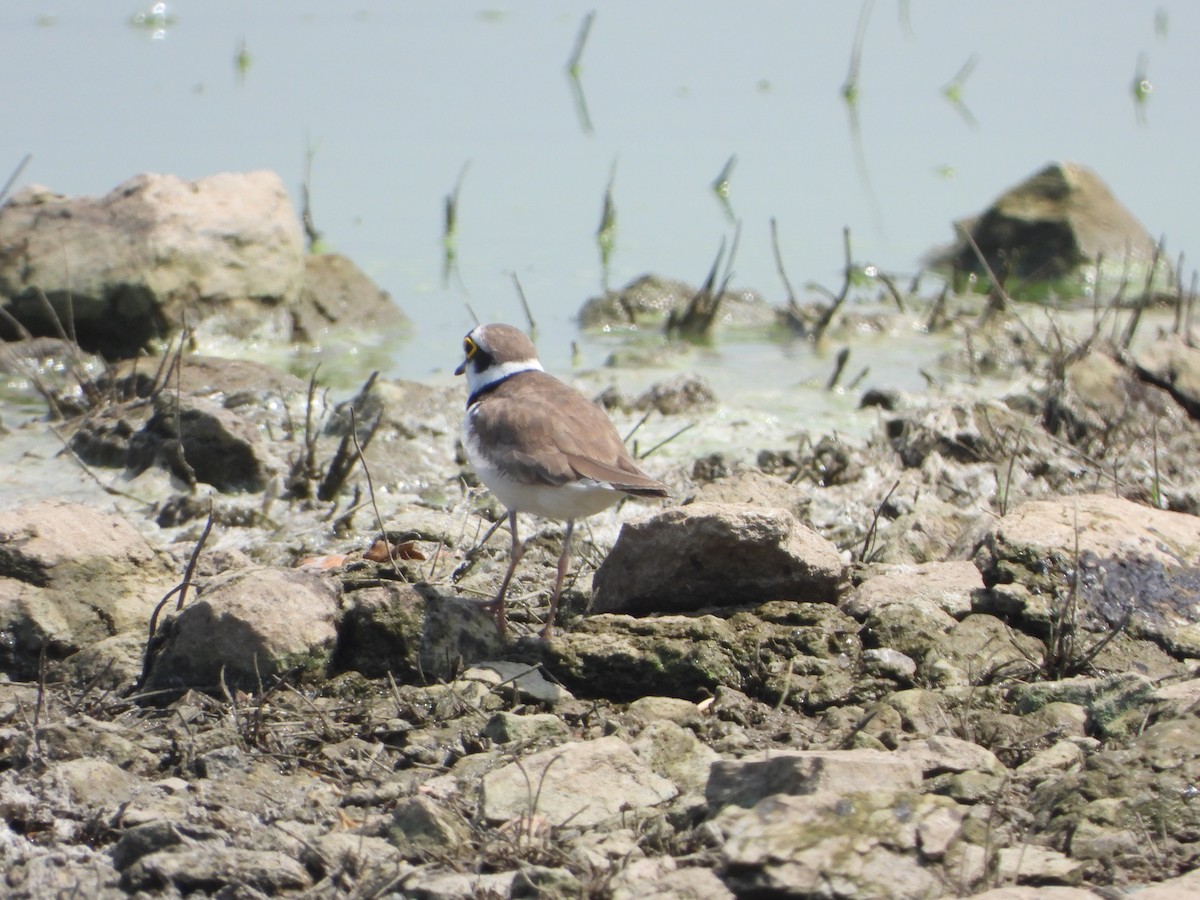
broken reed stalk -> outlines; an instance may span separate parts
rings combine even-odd
[[[721,170],[714,180],[711,185],[711,189],[720,197],[727,200],[730,189],[730,182],[733,170],[736,165],[737,159],[736,154],[732,154],[725,163]]]
[[[306,236],[308,253],[312,253],[321,241],[322,234],[316,227],[311,205],[311,193],[312,167],[315,155],[315,148],[310,141],[306,141],[304,166],[301,187],[301,196],[302,200],[301,215],[302,226]]]
[[[673,310],[669,313],[664,330],[668,336],[678,335],[692,339],[707,337],[715,323],[721,300],[727,289],[732,277],[732,266],[740,240],[741,226],[738,222],[727,258],[725,253],[726,245],[724,237],[709,272],[703,284],[693,296],[682,314]],[[724,260],[724,273],[720,272]]]
[[[388,547],[388,558],[396,575],[401,576],[400,568],[392,552],[391,547],[377,503],[371,474],[357,436],[357,430],[354,406],[350,405],[350,417],[351,421],[350,430],[358,460],[362,467],[366,479],[370,503],[375,514],[381,537]],[[374,435],[374,428],[370,434]]]
[[[17,165],[0,190],[0,204],[4,201],[16,181],[32,159],[32,154],[27,153]]]
[[[772,249],[777,272],[785,288],[787,299],[786,315],[796,330],[803,331],[803,312],[799,305],[791,282],[785,270],[779,242],[777,222],[776,218],[771,216],[770,223]]]
[[[896,480],[874,511],[872,521],[865,536],[859,558],[860,563],[868,563],[874,551],[874,545],[878,530],[878,523],[884,507],[901,482]]]
[[[930,312],[925,324],[925,331],[932,332],[937,328],[941,321],[942,316],[947,303],[951,287],[950,282],[944,283],[941,291],[931,307]]]
[[[1156,245],[1147,271],[1142,293],[1135,305],[1125,330],[1121,344],[1125,349],[1129,348],[1139,325],[1142,313],[1149,304],[1152,296],[1151,291],[1153,279],[1156,273],[1161,256],[1165,248],[1165,236],[1163,236]]]
[[[850,355],[850,348],[847,346],[839,350],[836,357],[834,369],[825,387],[826,391],[832,391],[837,385],[840,380]]]
[[[860,13],[852,46],[847,76],[841,90],[842,95],[848,104],[854,105],[858,95],[858,80],[861,64],[862,51],[865,40],[865,35],[874,0],[864,0]]]
[[[511,277],[528,324],[529,328],[529,335],[532,340],[536,340],[536,335],[538,329],[522,286],[516,273],[513,271]]]
[[[851,233],[849,226],[843,226],[844,265],[843,272],[843,284],[840,293],[832,298],[830,306],[823,311],[821,316],[816,323],[813,330],[813,343],[819,343],[837,312],[847,299],[853,279],[854,270],[852,254]]]
[[[578,78],[581,60],[596,13],[593,9],[587,13],[582,21],[574,43],[573,49],[566,66],[567,71],[574,78]]]
[[[891,276],[881,271],[876,273],[877,279],[883,284],[892,298],[901,314],[906,314],[906,306],[902,295]]]
[[[325,475],[317,489],[317,499],[323,501],[332,501],[343,488],[354,464],[355,456],[350,452],[351,434],[344,433],[338,447],[326,468]],[[375,370],[368,378],[356,396],[347,403],[351,410],[352,432],[356,429],[353,416],[353,411],[357,405],[364,401],[377,379],[379,373]],[[371,425],[362,446],[368,446],[381,423],[381,418],[376,418]],[[353,442],[356,447],[358,443],[357,435],[353,434]]]
[[[143,655],[142,671],[135,688],[140,689],[145,686],[148,678],[151,659],[150,654],[154,637],[157,631],[159,617],[163,609],[173,596],[177,595],[176,612],[181,611],[185,603],[187,589],[194,584],[193,580],[199,557],[214,525],[214,508],[210,498],[208,516],[205,527],[193,550],[181,581],[163,596],[153,611],[149,623],[147,640]]]

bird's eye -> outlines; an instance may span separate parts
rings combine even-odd
[[[477,350],[477,346],[473,340],[469,337],[464,339],[463,346],[466,358],[471,359]]]

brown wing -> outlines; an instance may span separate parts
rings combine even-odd
[[[617,489],[640,495],[667,496],[665,486],[641,472],[631,457],[605,412],[573,388],[546,373],[530,371],[514,376],[498,385],[481,402],[474,415],[473,422],[483,444],[505,454],[523,478],[537,483],[559,485],[581,476],[612,484]]]

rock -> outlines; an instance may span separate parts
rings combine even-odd
[[[615,875],[611,883],[611,900],[734,900],[734,896],[712,870],[695,867],[680,867],[672,857],[655,857],[632,861]]]
[[[578,314],[579,325],[587,329],[660,325],[672,311],[682,313],[697,292],[696,288],[679,281],[647,273],[635,279],[620,289],[587,300]],[[754,292],[726,290],[721,296],[717,320],[719,324],[747,327],[769,327],[775,323],[775,312],[769,304]]]
[[[630,746],[634,752],[657,774],[669,780],[679,787],[682,792],[697,792],[703,789],[709,779],[711,766],[720,757],[717,753],[698,739],[694,733],[673,722],[657,721],[646,726]]]
[[[274,446],[265,441],[257,428],[236,413],[210,400],[162,391],[153,400],[153,414],[130,440],[126,464],[134,477],[152,466],[164,467],[185,484],[205,483],[223,492],[261,492],[275,479],[281,479],[287,473],[287,462],[278,455]]]
[[[709,482],[702,485],[697,492],[685,501],[685,505],[699,502],[710,504],[748,504],[769,508],[785,509],[790,512],[800,521],[805,521],[812,500],[807,492],[797,485],[789,483],[782,478],[767,474],[755,469],[742,469]]]
[[[632,402],[633,409],[641,411],[653,410],[663,415],[677,415],[710,409],[717,405],[717,396],[705,380],[692,372],[674,378],[668,381],[654,384]]]
[[[448,847],[456,846],[470,838],[470,824],[453,809],[421,795],[402,800],[396,805],[388,831],[389,839],[406,859],[435,858]]]
[[[482,815],[492,823],[536,816],[552,825],[569,824],[575,827],[590,827],[624,811],[656,806],[676,796],[679,790],[667,780],[657,775],[619,737],[606,737],[591,741],[571,743],[537,753],[488,773],[482,782]]]
[[[312,885],[311,877],[300,863],[276,851],[260,851],[224,846],[217,842],[210,842],[183,849],[170,848],[141,857],[121,873],[121,886],[128,891],[154,891],[173,886],[183,894],[199,891],[211,893],[226,885],[239,885],[273,896],[285,891],[304,890]]]
[[[109,357],[132,357],[154,339],[172,335],[186,308],[191,327],[216,313],[239,319],[245,332],[267,333],[288,339],[291,333],[286,308],[298,298],[303,276],[304,258],[300,224],[281,179],[272,172],[225,173],[188,182],[171,175],[137,175],[102,198],[69,198],[34,185],[17,193],[0,210],[0,247],[21,246],[21,253],[0,253],[0,293],[7,311],[35,335],[56,335],[58,326],[47,316],[38,291],[49,299],[61,321],[68,321],[81,346]]]
[[[978,518],[973,511],[963,509],[929,491],[919,491],[916,501],[893,519],[881,521],[878,539],[873,558],[876,562],[886,564],[937,564],[959,558],[956,549],[959,541]]]
[[[909,597],[898,602],[877,606],[867,615],[861,634],[865,647],[896,649],[912,659],[922,659],[944,634],[956,626],[956,620],[933,601],[917,597]]]
[[[1040,783],[1031,794],[1028,805],[1048,822],[1044,834],[1050,837],[1070,835],[1069,852],[1073,860],[1096,860],[1132,881],[1166,878],[1190,867],[1185,861],[1200,823],[1200,809],[1188,801],[1200,776],[1200,720],[1191,717],[1157,722],[1128,742],[1113,744],[1088,755],[1083,768]],[[1145,821],[1159,821],[1159,830],[1154,833],[1154,852],[1147,855]]]
[[[1130,634],[1151,639],[1177,654],[1200,655],[1200,529],[1194,516],[1155,509],[1107,495],[1082,495],[1072,498],[1029,502],[1011,511],[987,533],[974,559],[992,593],[986,604],[987,611],[1018,616],[1041,629],[1049,629],[1061,612],[1077,578],[1078,599],[1073,603],[1079,626],[1106,633],[1119,626],[1127,615]]]
[[[920,660],[919,674],[934,684],[944,687],[952,685],[973,686],[1028,674],[1045,652],[1042,642],[1010,628],[995,616],[972,614],[958,623],[931,645],[924,658]]]
[[[135,632],[143,634],[156,605],[181,577],[123,517],[60,501],[43,501],[0,512],[0,671],[20,679],[37,680],[38,659],[43,647],[51,661],[64,658],[116,635]]]
[[[972,900],[1103,900],[1105,896],[1082,888],[1053,886],[1011,886],[996,888],[972,895]],[[1172,899],[1178,895],[1172,895]]]
[[[1174,900],[1178,898],[1200,896],[1200,870],[1194,870],[1186,874],[1164,880],[1160,883],[1132,890],[1127,896],[1132,900]]]
[[[897,650],[890,648],[874,648],[864,650],[862,656],[864,671],[877,677],[886,678],[907,686],[911,685],[917,670],[916,662],[912,658]]]
[[[405,323],[407,319],[387,293],[382,290],[350,259],[339,253],[309,254],[304,255],[304,281],[298,300],[291,310],[293,333],[297,340],[317,343],[331,329],[354,329],[365,332]]]
[[[1138,377],[1166,390],[1193,420],[1200,420],[1200,351],[1177,336],[1167,336],[1137,347],[1133,352]]]
[[[1065,772],[1077,769],[1084,762],[1085,756],[1084,751],[1074,742],[1067,740],[1060,740],[1049,747],[1037,752],[1015,769],[1016,777],[1026,781],[1035,782],[1060,775]]]
[[[272,678],[298,668],[301,677],[323,673],[330,660],[337,637],[334,624],[340,590],[336,582],[322,575],[300,570],[252,568],[213,578],[181,612],[162,621],[153,639],[147,688],[155,691],[193,687],[217,692],[222,681],[231,689],[257,690]]]
[[[1000,196],[978,217],[959,224],[969,232],[996,277],[1025,282],[1043,282],[1092,272],[1100,257],[1119,271],[1128,259],[1132,282],[1140,285],[1155,254],[1155,242],[1143,226],[1115,197],[1095,172],[1075,162],[1052,163]],[[967,272],[984,274],[973,248],[958,237],[954,247],[935,256],[933,263]]]
[[[702,714],[696,704],[680,698],[659,696],[648,696],[635,699],[625,710],[630,717],[648,724],[660,721],[668,721],[683,726],[698,724],[701,719]]]
[[[590,612],[627,612],[638,614],[693,611],[709,607],[747,605],[779,599],[834,603],[846,570],[835,546],[801,524],[788,512],[743,505],[696,504],[667,510],[623,525],[615,546],[594,576]]]
[[[769,796],[751,809],[726,811],[719,821],[727,836],[720,850],[724,863],[723,880],[737,896],[803,896],[833,898],[886,897],[904,900],[941,896],[960,883],[961,871],[942,872],[922,857],[922,837],[930,830],[937,835],[935,842],[940,852],[956,838],[946,836],[946,822],[963,819],[954,802],[946,798],[904,791],[878,790],[873,785],[870,792],[822,792],[805,796]]]
[[[515,662],[489,661],[474,665],[461,674],[462,680],[474,680],[490,685],[494,688],[509,689],[523,702],[540,704],[549,707],[572,700],[572,695],[564,687],[548,680],[543,674],[539,666]]]
[[[389,581],[379,586],[354,590],[345,596],[337,621],[338,645],[334,657],[334,668],[339,671],[357,671],[368,677],[383,677],[390,673],[402,681],[418,681],[428,678],[445,679],[454,677],[456,665],[499,656],[504,643],[496,628],[494,619],[476,603],[455,596],[443,596],[431,587]]]
[[[882,792],[912,790],[921,784],[921,771],[915,760],[891,753],[864,749],[841,751],[775,751],[763,758],[750,757],[738,760],[721,760],[713,763],[705,792],[710,808],[717,809],[732,805],[747,808],[772,795],[806,795],[821,792],[848,793],[860,790],[865,783]]]
[[[860,620],[864,620],[873,609],[897,603],[905,603],[918,599],[932,602],[950,616],[960,620],[972,611],[972,599],[974,592],[983,588],[983,580],[976,566],[968,560],[960,560],[889,567],[882,573],[869,577],[845,597],[839,608]]]
[[[925,777],[946,773],[960,773],[974,771],[1004,775],[1007,770],[991,751],[975,743],[945,735],[935,735],[929,737],[906,741],[897,748],[896,755],[914,760]]]
[[[1039,885],[1052,884],[1076,885],[1081,880],[1085,863],[1073,859],[1055,850],[1034,845],[1027,845],[1022,847],[1002,848],[998,851],[996,877],[1006,882],[1035,884]]]
[[[1070,704],[1087,709],[1089,724],[1093,732],[1108,737],[1134,734],[1141,730],[1149,713],[1148,703],[1153,697],[1153,683],[1144,676],[1131,672],[1102,677],[1078,677],[1046,682],[1033,682],[1015,685],[1011,692],[1018,711],[1025,714],[1032,712],[1051,702]]]
[[[485,725],[481,732],[483,736],[497,743],[504,744],[518,741],[524,743],[539,741],[563,739],[569,736],[569,730],[565,722],[557,715],[549,713],[520,714],[503,711],[494,714]]]
[[[718,685],[740,686],[743,677],[735,664],[738,636],[726,621],[713,616],[667,616],[642,619],[604,614],[585,619],[578,629],[563,633],[540,649],[546,668],[575,693],[584,696],[599,695],[627,701],[650,693],[690,698],[715,690]]]

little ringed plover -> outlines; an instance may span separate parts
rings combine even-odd
[[[575,389],[544,371],[528,336],[508,324],[484,324],[473,329],[463,340],[464,359],[455,374],[466,375],[469,395],[463,426],[463,443],[470,462],[480,478],[507,508],[512,544],[510,562],[496,597],[490,603],[502,634],[505,629],[505,595],[523,551],[517,528],[518,511],[566,522],[564,543],[542,638],[550,638],[568,562],[569,549],[575,520],[600,512],[625,496],[667,497],[665,485],[640,471],[605,412]]]

